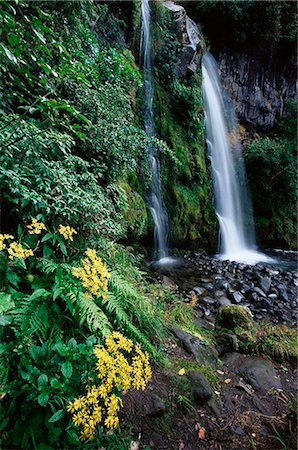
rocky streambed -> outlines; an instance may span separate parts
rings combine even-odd
[[[135,391],[124,395],[124,407],[120,425],[134,438],[129,449],[216,450],[280,450],[296,448],[297,424],[297,364],[297,334],[294,325],[297,320],[297,273],[287,267],[266,266],[261,264],[253,266],[227,261],[223,261],[197,253],[180,258],[168,259],[166,264],[157,268],[160,282],[179,297],[179,308],[189,304],[193,319],[177,321],[177,325],[169,325],[169,336],[164,339],[161,350],[163,363],[156,365],[153,369],[153,378],[144,392]]]
[[[233,304],[247,306],[253,314],[255,320],[270,320],[273,324],[282,323],[294,326],[297,322],[297,298],[298,272],[288,268],[295,268],[296,253],[290,255],[291,259],[278,265],[266,265],[262,264],[250,265],[228,261],[223,261],[198,253],[194,253],[181,258],[174,259],[170,263],[157,267],[163,284],[175,287],[191,302],[196,301],[197,314],[202,320],[212,324],[217,310],[220,306]]]

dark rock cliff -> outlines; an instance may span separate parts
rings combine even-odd
[[[231,51],[220,51],[218,58],[223,85],[234,104],[239,120],[253,124],[264,129],[268,129],[274,126],[279,119],[287,114],[288,110],[287,107],[288,101],[295,98],[296,94],[296,71],[293,57],[282,67],[276,67],[273,62],[272,58],[268,58],[256,50],[252,50],[244,53],[234,53]]]

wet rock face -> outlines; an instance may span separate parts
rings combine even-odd
[[[257,125],[265,129],[271,128],[276,122],[280,118],[287,114],[287,100],[296,98],[296,71],[294,61],[289,61],[281,70],[277,70],[270,61],[264,61],[264,56],[252,53],[234,54],[225,51],[220,53],[218,57],[219,65],[223,86],[232,100],[237,114],[240,120]]]
[[[177,31],[176,30],[177,37],[182,44],[182,49],[177,64],[178,77],[185,77],[188,71],[195,73],[198,69],[203,48],[204,45],[201,33],[194,21],[188,17],[183,6],[177,4],[170,0],[167,0],[163,2],[165,8],[167,8],[173,15],[173,21],[176,25]]]

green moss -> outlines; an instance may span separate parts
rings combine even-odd
[[[251,334],[254,327],[254,325],[251,312],[247,307],[238,305],[221,306],[217,312],[216,319],[216,328],[221,330],[225,330],[229,331],[237,336],[241,336],[247,334]]]
[[[165,193],[165,198],[171,222],[173,240],[194,247],[198,245],[207,248],[212,246],[216,238],[215,218],[211,200],[211,182],[206,166],[202,133],[199,126],[195,136],[190,137],[190,125],[186,123],[188,118],[186,113],[185,122],[181,120],[177,112],[171,105],[171,98],[168,92],[158,83],[155,87],[157,105],[156,114],[156,120],[161,138],[165,140],[174,153],[176,164],[169,165],[166,160],[162,160],[163,174],[163,182]],[[197,117],[198,121],[204,119]]]
[[[175,370],[176,374],[181,369],[185,369],[185,375],[179,377],[179,379],[175,377],[175,382],[181,390],[181,394],[185,394],[185,388],[183,391],[183,387],[189,387],[189,382],[187,378],[187,372],[192,371],[198,371],[202,373],[213,388],[217,385],[219,380],[216,371],[210,366],[199,364],[193,359],[177,358],[172,359],[172,370]]]

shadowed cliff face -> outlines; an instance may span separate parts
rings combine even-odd
[[[288,114],[287,105],[288,101],[295,98],[296,94],[295,71],[294,58],[290,59],[283,67],[276,67],[273,63],[271,58],[265,58],[263,54],[253,51],[242,53],[233,53],[230,51],[224,51],[220,52],[218,58],[220,71],[223,85],[233,102],[238,116],[240,120],[254,124],[264,129],[268,129],[274,126],[279,119]]]

